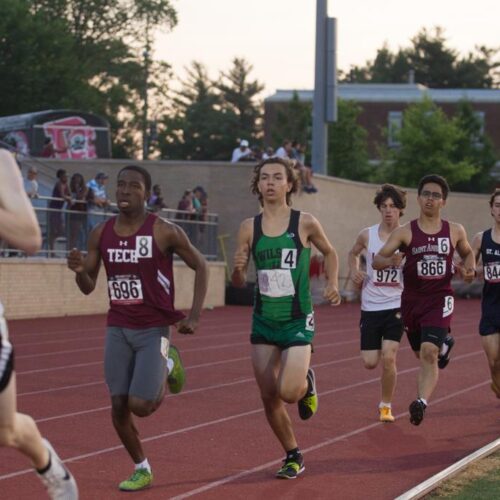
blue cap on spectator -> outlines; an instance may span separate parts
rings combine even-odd
[[[96,175],[96,179],[106,179],[110,177],[105,173],[103,172],[100,172]]]

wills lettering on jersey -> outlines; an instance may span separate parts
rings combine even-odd
[[[282,249],[280,248],[268,248],[270,249],[265,249],[258,252],[256,257],[260,260],[275,259],[280,259],[281,261]]]
[[[138,257],[137,253],[135,249],[115,249],[107,248],[109,262],[114,263],[138,263]]]

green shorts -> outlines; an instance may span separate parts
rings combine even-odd
[[[281,322],[269,320],[255,314],[253,314],[252,323],[252,332],[250,338],[251,344],[266,344],[275,345],[283,349],[295,346],[312,345],[314,334],[314,315],[312,313],[303,318],[286,322]]]

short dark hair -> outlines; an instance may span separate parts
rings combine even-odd
[[[383,184],[377,191],[373,201],[379,210],[381,205],[381,204],[389,198],[391,198],[395,205],[399,209],[401,217],[404,213],[404,209],[406,208],[406,191],[403,190],[391,184]]]
[[[134,165],[127,165],[120,170],[118,174],[118,178],[121,174],[121,173],[128,170],[137,172],[138,173],[143,176],[145,187],[147,192],[151,192],[152,181],[151,176],[148,171],[144,168],[140,166]]]
[[[496,196],[500,196],[500,188],[496,188],[492,194],[491,193],[489,204],[492,209]]]
[[[66,170],[64,169],[58,169],[56,173],[56,177],[59,179],[60,179],[65,175],[67,174]]]
[[[263,199],[262,195],[258,189],[258,184],[261,170],[265,165],[272,164],[279,164],[285,167],[287,182],[291,183],[292,187],[286,196],[286,202],[289,207],[291,204],[291,195],[299,190],[299,181],[294,161],[278,157],[272,157],[259,162],[254,168],[254,175],[251,181],[251,190],[252,194],[257,194],[261,207],[263,204]]]
[[[433,183],[437,184],[441,187],[444,201],[446,200],[450,191],[449,186],[445,178],[439,175],[435,174],[430,174],[421,178],[418,184],[418,195],[420,196],[424,185],[429,183]]]

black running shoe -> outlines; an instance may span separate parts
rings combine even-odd
[[[301,473],[305,470],[304,462],[302,454],[290,459],[285,459],[282,467],[276,472],[276,477],[280,479],[294,479]]]
[[[453,347],[455,343],[455,341],[453,337],[448,335],[445,339],[444,343],[448,348],[445,354],[439,354],[438,359],[438,366],[440,369],[444,369],[448,364],[450,360],[450,354]]]
[[[409,407],[410,419],[410,423],[416,426],[420,425],[424,417],[426,406],[419,398],[411,403]]]

